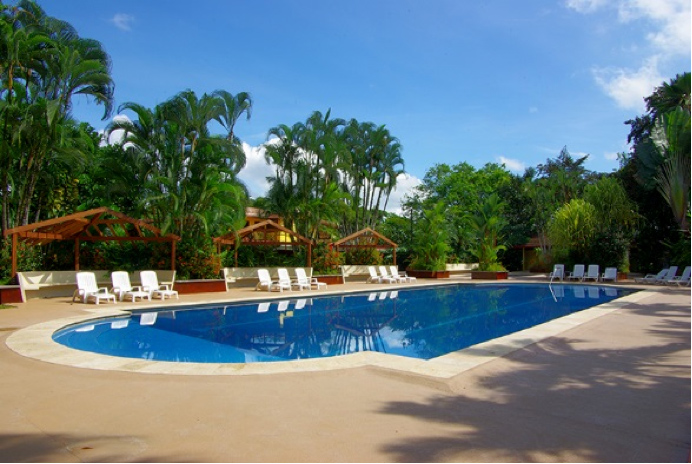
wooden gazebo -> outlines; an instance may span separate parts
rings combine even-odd
[[[235,246],[234,256],[236,268],[238,265],[238,247],[234,245],[238,242],[241,245],[258,246],[291,246],[297,243],[306,245],[308,247],[307,258],[307,267],[312,267],[312,241],[281,225],[269,219],[249,226],[234,232],[230,232],[222,236],[212,239],[216,243],[219,251],[223,245],[230,245]]]
[[[393,264],[396,265],[396,250],[398,246],[396,243],[379,233],[370,228],[366,228],[330,244],[330,248],[333,247],[338,251],[342,248],[369,248],[384,249],[391,248],[393,251]]]
[[[161,231],[144,220],[132,218],[118,212],[105,207],[93,209],[6,230],[3,235],[12,237],[12,278],[17,274],[17,246],[19,240],[35,245],[42,245],[57,240],[65,240],[74,241],[74,254],[75,270],[79,270],[79,259],[80,241],[118,241],[171,242],[171,267],[175,271],[176,242],[181,239],[177,236],[172,234],[162,235]]]

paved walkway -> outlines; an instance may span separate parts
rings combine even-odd
[[[82,461],[255,462],[280,461],[337,462],[404,461],[475,462],[494,461],[689,462],[690,447],[690,289],[652,288],[650,292],[592,319],[543,340],[450,377],[429,376],[374,366],[264,375],[169,375],[87,369],[49,363],[17,354],[5,345],[7,338],[32,325],[74,316],[94,315],[95,305],[70,304],[69,299],[34,300],[0,312],[0,461]],[[218,298],[218,294],[181,296],[181,303]],[[241,289],[228,297],[245,298],[259,294]],[[364,284],[338,286],[344,290],[362,289]]]

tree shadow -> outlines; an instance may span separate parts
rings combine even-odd
[[[455,432],[447,436],[416,438],[389,444],[382,450],[393,455],[396,461],[430,462],[469,459],[476,461],[556,461],[641,462],[688,462],[690,450],[690,367],[679,357],[690,349],[690,307],[661,304],[654,311],[651,306],[635,305],[627,309],[638,315],[655,317],[647,332],[655,337],[655,343],[647,346],[625,346],[619,349],[599,349],[592,341],[561,337],[554,337],[507,356],[511,369],[473,371],[450,380],[450,385],[457,396],[443,395],[432,396],[427,402],[390,402],[381,409],[381,413],[410,417],[432,424],[444,424],[447,430],[451,424]]]
[[[194,462],[191,456],[153,455],[146,453],[146,445],[138,438],[131,436],[95,436],[68,434],[52,434],[28,433],[24,434],[17,433],[13,434],[0,434],[0,462],[64,462],[68,461],[95,462]]]

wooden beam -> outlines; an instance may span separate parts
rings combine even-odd
[[[70,238],[60,234],[44,232],[35,232],[29,231],[27,232],[23,232],[13,235],[18,235],[23,238],[30,239],[37,239],[42,240],[46,239],[55,240],[64,240]]]
[[[80,266],[79,260],[80,250],[80,241],[78,236],[76,239],[75,237],[74,256],[75,270],[79,272]]]
[[[12,235],[12,262],[11,277],[13,278],[17,273],[17,254],[18,238],[16,233]]]

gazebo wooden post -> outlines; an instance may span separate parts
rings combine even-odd
[[[14,278],[17,274],[17,255],[18,237],[18,233],[17,235],[16,233],[12,235],[12,262],[11,264],[12,268],[11,273],[11,277]]]
[[[79,260],[80,250],[80,242],[79,238],[75,238],[75,242],[74,249],[75,247],[74,256],[75,270],[78,271],[80,270],[80,264]]]
[[[176,259],[176,240],[172,240],[171,243],[171,270],[175,271],[176,269],[175,263]]]

